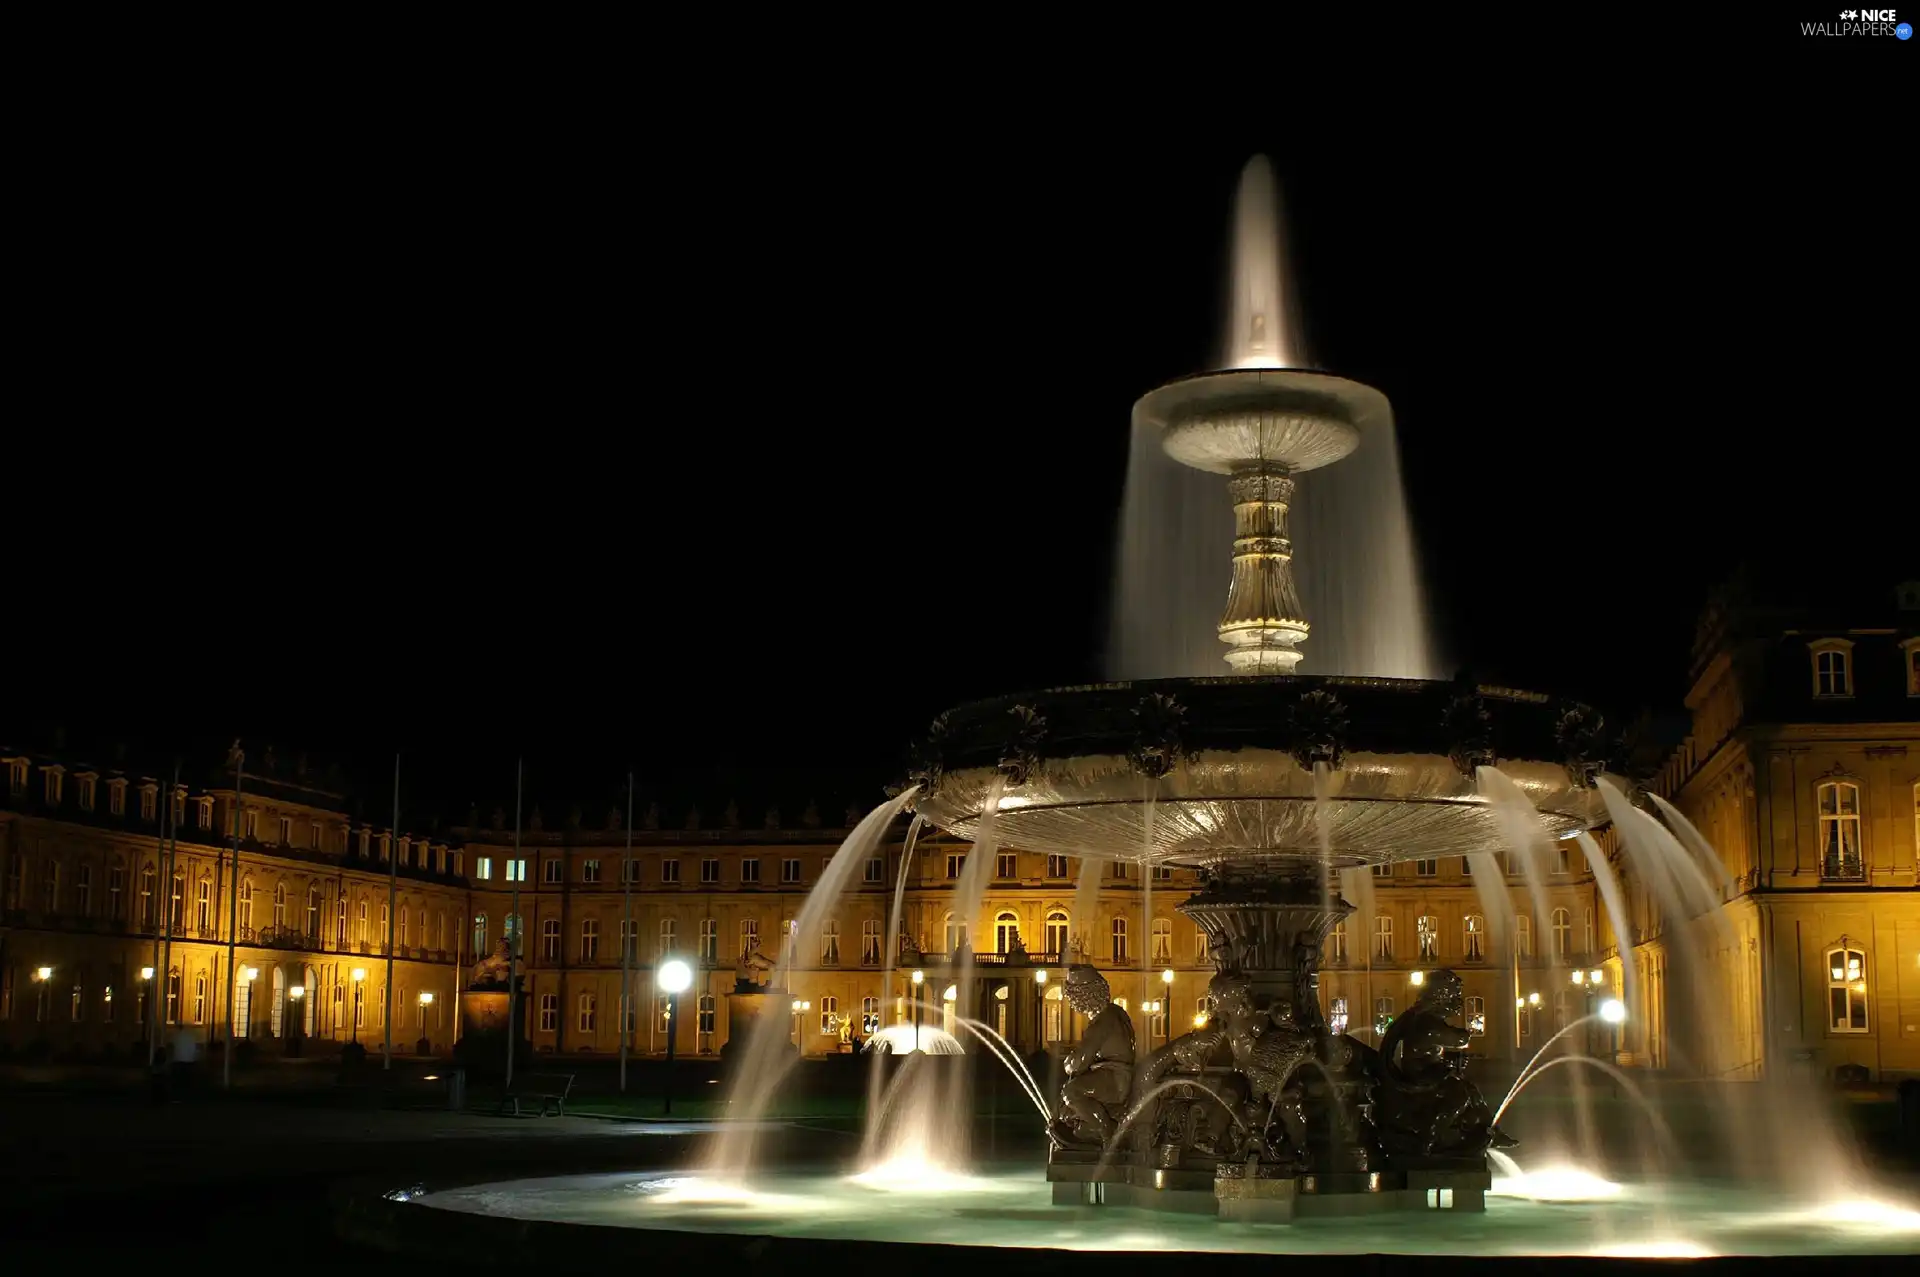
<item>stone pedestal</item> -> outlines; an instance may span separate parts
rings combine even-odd
[[[1249,977],[1259,1007],[1285,1001],[1318,1018],[1316,976],[1302,967],[1317,964],[1320,948],[1332,926],[1352,912],[1352,906],[1320,886],[1317,867],[1298,867],[1286,873],[1262,873],[1248,867],[1219,871],[1176,909],[1205,931],[1217,965]]]

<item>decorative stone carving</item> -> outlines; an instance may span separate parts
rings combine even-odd
[[[1420,995],[1405,1014],[1393,1020],[1382,1042],[1377,1063],[1380,1083],[1373,1111],[1381,1142],[1391,1160],[1441,1158],[1464,1159],[1480,1165],[1488,1147],[1510,1147],[1514,1142],[1493,1127],[1492,1112],[1478,1088],[1465,1077],[1466,1053],[1473,1039],[1469,1030],[1448,1022],[1464,1010],[1462,983],[1457,973],[1444,969],[1430,972]]]
[[[1590,788],[1605,762],[1607,750],[1603,743],[1604,717],[1589,706],[1575,703],[1562,712],[1555,726],[1555,739],[1564,753],[1564,763],[1570,780],[1577,788]]]
[[[998,764],[998,769],[1010,787],[1025,784],[1041,760],[1039,752],[1047,733],[1046,719],[1031,706],[1018,704],[1008,712],[1015,724],[1013,732],[1008,740]]]
[[[933,720],[924,738],[915,741],[910,745],[905,785],[901,786],[901,792],[907,785],[918,785],[921,798],[931,796],[939,789],[944,770],[944,754],[949,731],[949,717],[943,713]]]
[[[822,819],[816,802],[810,798],[801,816],[801,823],[804,828],[815,829],[820,828]]]
[[[699,806],[695,804],[690,806],[685,817],[684,827],[688,831],[698,831],[701,827],[701,812]]]
[[[623,824],[623,815],[618,807],[610,807],[607,812],[605,820],[605,830],[610,831],[617,831],[621,829]]]
[[[1135,1043],[1133,1023],[1128,1013],[1114,1004],[1108,983],[1094,967],[1076,966],[1069,969],[1063,995],[1072,1009],[1089,1018],[1084,1034],[1062,1060],[1063,1081],[1058,1112],[1049,1129],[1054,1142],[1067,1147],[1104,1148],[1114,1136],[1133,1087]]]
[[[508,940],[502,937],[490,955],[476,962],[472,979],[468,987],[473,990],[505,989],[509,985],[512,962]]]
[[[770,830],[777,830],[781,828],[781,815],[778,806],[772,806],[766,810],[763,820],[763,828]]]
[[[505,814],[503,808],[496,806],[492,812],[490,820],[491,827],[495,832],[504,830]]]
[[[649,831],[658,831],[661,827],[661,812],[658,802],[650,802],[644,814],[642,822],[642,828]]]
[[[1158,779],[1168,774],[1183,760],[1194,756],[1195,752],[1185,742],[1186,708],[1173,696],[1161,693],[1148,693],[1132,711],[1139,729],[1128,755],[1133,768],[1150,778]]]
[[[1463,676],[1455,682],[1455,689],[1442,716],[1442,728],[1449,746],[1448,758],[1467,779],[1476,779],[1479,766],[1497,766],[1497,755],[1493,742],[1490,714],[1476,684]]]
[[[737,804],[730,799],[723,811],[722,820],[723,828],[730,830],[738,829],[740,825],[740,813]]]
[[[528,825],[529,830],[533,832],[539,832],[543,830],[543,816],[540,808],[536,805],[532,810]]]
[[[1302,695],[1292,708],[1290,715],[1292,738],[1290,753],[1303,770],[1311,771],[1315,763],[1323,763],[1338,770],[1344,757],[1349,721],[1347,708],[1335,695],[1318,687]]]

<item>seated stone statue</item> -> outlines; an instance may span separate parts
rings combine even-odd
[[[1292,1161],[1301,1169],[1307,1168],[1306,1118],[1299,1087],[1292,1083],[1300,1066],[1316,1056],[1319,1036],[1297,1024],[1292,1004],[1277,1001],[1269,1011],[1269,1022],[1252,1039],[1242,1065],[1253,1101],[1266,1100],[1268,1107],[1257,1130],[1263,1141],[1277,1114],[1284,1127]],[[1264,1152],[1275,1161],[1282,1160],[1269,1141]]]
[[[1421,1157],[1479,1157],[1490,1147],[1509,1147],[1515,1142],[1494,1128],[1491,1110],[1477,1087],[1464,1076],[1472,1033],[1447,1021],[1463,1012],[1464,999],[1460,977],[1449,969],[1429,973],[1421,994],[1407,1012],[1393,1021],[1383,1039],[1378,1057],[1379,1085],[1375,1093],[1374,1114],[1382,1145],[1392,1154]]]
[[[1053,1139],[1063,1146],[1104,1147],[1114,1134],[1123,1108],[1132,1090],[1135,1052],[1134,1028],[1129,1013],[1114,1004],[1107,981],[1092,967],[1076,966],[1069,969],[1063,995],[1071,1008],[1089,1018],[1084,1036],[1066,1054],[1061,1065],[1065,1076],[1062,1087],[1060,1109],[1049,1129]]]
[[[512,962],[508,939],[502,938],[498,943],[493,953],[476,963],[472,980],[469,987],[476,990],[499,988],[506,988],[509,982]]]

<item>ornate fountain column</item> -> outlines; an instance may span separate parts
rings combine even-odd
[[[1257,1005],[1265,1007],[1284,1001],[1296,1007],[1298,1014],[1319,1017],[1315,968],[1325,935],[1353,909],[1336,894],[1324,893],[1312,868],[1285,873],[1237,867],[1216,869],[1177,910],[1194,921],[1208,936],[1210,952],[1219,970],[1241,973],[1252,983]]]
[[[1227,603],[1217,631],[1228,647],[1226,661],[1236,674],[1289,674],[1302,657],[1296,646],[1306,638],[1310,629],[1291,573],[1291,544],[1287,534],[1287,515],[1296,484],[1283,467],[1257,466],[1233,472],[1228,484],[1234,508],[1235,526],[1232,579]]]

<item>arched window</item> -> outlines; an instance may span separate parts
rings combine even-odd
[[[166,990],[165,1023],[177,1025],[178,1021],[182,992],[182,973],[178,967],[169,969],[166,980]]]
[[[369,901],[364,897],[358,902],[357,911],[357,933],[355,939],[359,945],[364,946],[369,943],[371,936],[370,907]]]
[[[1823,698],[1844,698],[1852,695],[1850,671],[1850,654],[1852,643],[1844,639],[1818,640],[1813,646],[1814,678],[1814,695]]]
[[[272,925],[277,929],[286,926],[287,893],[284,883],[276,883],[273,895],[273,912]]]
[[[1466,916],[1464,921],[1463,954],[1466,961],[1484,961],[1487,930],[1484,915],[1474,914]]]
[[[1045,996],[1045,1035],[1048,1042],[1057,1042],[1063,1040],[1064,1010],[1063,994],[1060,986],[1054,985],[1049,987]]]
[[[403,904],[399,908],[397,920],[398,930],[398,944],[403,951],[410,945],[410,911],[408,906]]]
[[[1015,913],[1003,910],[995,916],[995,951],[1002,955],[1010,953],[1019,937],[1018,919]]]
[[[1377,914],[1374,921],[1373,946],[1373,955],[1376,960],[1392,961],[1393,955],[1393,921],[1391,915]]]
[[[202,1025],[206,1023],[208,984],[207,975],[203,972],[197,972],[195,977],[192,1022],[196,1025]]]
[[[487,955],[487,915],[482,912],[476,914],[473,919],[472,930],[472,955],[476,958]]]
[[[861,1030],[863,1036],[871,1036],[880,1027],[879,1012],[879,1002],[877,998],[869,996],[862,999]]]
[[[1843,937],[1840,945],[1828,951],[1830,1032],[1841,1034],[1864,1034],[1869,1032],[1868,975],[1865,952],[1854,947]]]
[[[276,964],[271,974],[270,1034],[277,1038],[284,1036],[285,1028],[284,1018],[286,1007],[286,983],[284,971]],[[277,889],[276,894],[283,901],[285,891]]]
[[[1170,920],[1165,918],[1154,918],[1152,922],[1151,941],[1151,961],[1157,964],[1168,964],[1172,962],[1172,925]]]
[[[1531,919],[1529,914],[1517,914],[1515,921],[1515,943],[1516,953],[1522,957],[1532,957],[1531,930]]]
[[[1123,917],[1114,917],[1111,926],[1111,960],[1117,964],[1124,963],[1128,960],[1127,949],[1127,920]]]
[[[945,952],[950,955],[957,951],[966,938],[966,930],[963,924],[958,923],[954,914],[948,912],[944,918],[944,932]]]
[[[344,948],[347,943],[348,931],[348,908],[345,896],[343,894],[336,898],[336,924],[335,929],[337,946]]]
[[[1569,956],[1571,947],[1571,925],[1569,912],[1563,908],[1555,908],[1550,916],[1552,956],[1557,959],[1563,959]]]
[[[825,1034],[837,1034],[839,1029],[837,998],[831,995],[823,995],[819,1001],[820,1021],[820,1033]]]
[[[1068,912],[1057,909],[1048,912],[1045,921],[1045,952],[1052,960],[1059,961],[1064,959],[1070,946],[1069,933],[1070,922]]]
[[[142,927],[151,928],[155,926],[156,918],[155,890],[157,885],[157,874],[151,866],[147,866],[141,871],[139,891],[140,896],[139,915]]]
[[[1822,860],[1821,865],[1822,877],[1829,880],[1858,881],[1865,878],[1861,839],[1860,805],[1858,787],[1850,782],[1836,781],[1819,784],[1817,791],[1817,803]]]
[[[238,909],[240,927],[250,932],[253,925],[253,911],[254,889],[251,879],[244,879],[240,887]]]

